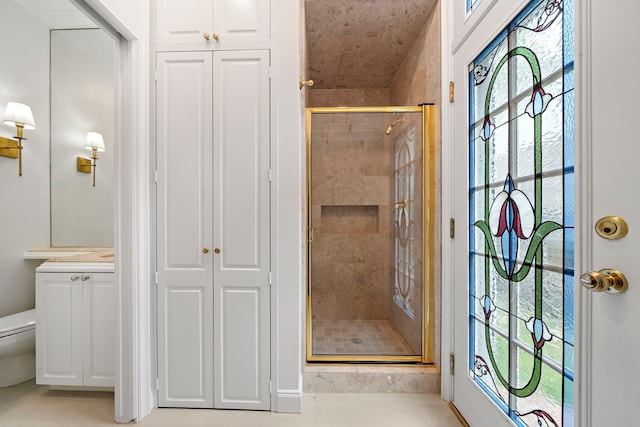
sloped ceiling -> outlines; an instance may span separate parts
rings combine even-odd
[[[408,52],[433,9],[438,0],[305,0],[305,16],[308,70],[305,78],[314,80],[314,88],[334,89],[339,88],[357,89],[368,88],[386,88],[391,86],[392,82]]]

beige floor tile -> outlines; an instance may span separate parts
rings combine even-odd
[[[141,426],[232,427],[385,427],[393,426],[410,427],[456,427],[460,425],[446,403],[436,395],[417,394],[343,393],[327,393],[323,394],[303,394],[303,414],[282,414],[260,411],[212,410],[164,408],[156,409],[140,423]],[[46,427],[113,426],[114,403],[112,393],[55,391],[45,386],[36,386],[32,380],[14,387],[0,388],[0,427]]]
[[[451,427],[460,425],[446,403],[437,396],[433,395],[399,394],[326,394],[316,395],[316,422],[315,426],[320,427],[384,427],[391,426],[414,427],[428,427],[432,426]]]

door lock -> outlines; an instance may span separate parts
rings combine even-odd
[[[628,227],[626,222],[623,218],[615,216],[607,216],[598,220],[595,225],[595,230],[598,235],[603,238],[611,240],[615,240],[620,239],[626,235],[628,231]]]
[[[628,286],[628,282],[624,274],[616,270],[606,268],[599,271],[593,271],[585,273],[580,276],[580,279],[582,286],[595,292],[605,292],[614,294],[626,292]]]

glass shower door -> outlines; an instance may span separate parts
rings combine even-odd
[[[425,204],[423,170],[424,124],[422,107],[382,107],[378,108],[314,108],[307,111],[308,167],[308,224],[309,228],[308,265],[307,356],[312,361],[424,361],[424,349],[432,335],[424,325],[431,316],[422,312],[424,300],[433,294],[424,287],[431,287],[428,271],[424,271],[424,209],[432,205]]]

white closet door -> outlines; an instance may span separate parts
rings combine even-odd
[[[220,251],[214,255],[215,283],[214,359],[215,363],[215,407],[235,409],[269,409],[270,350],[269,221],[269,51],[239,51],[235,52],[215,52],[214,57],[214,227],[215,245]]]
[[[213,0],[192,0],[186,1],[182,0],[178,1],[174,0],[158,0],[151,3],[155,6],[156,16],[156,43],[189,43],[200,44],[205,48],[212,43],[207,42],[203,35],[205,33],[216,32],[213,28]]]
[[[213,27],[212,32],[219,33],[219,40],[212,44],[214,49],[259,49],[268,48],[270,43],[270,13],[271,9],[270,0],[215,0],[214,4],[213,17]]]
[[[188,407],[213,407],[213,314],[212,219],[212,56],[211,52],[164,52],[157,55],[157,157],[158,171],[157,194],[158,354],[159,406]]]

